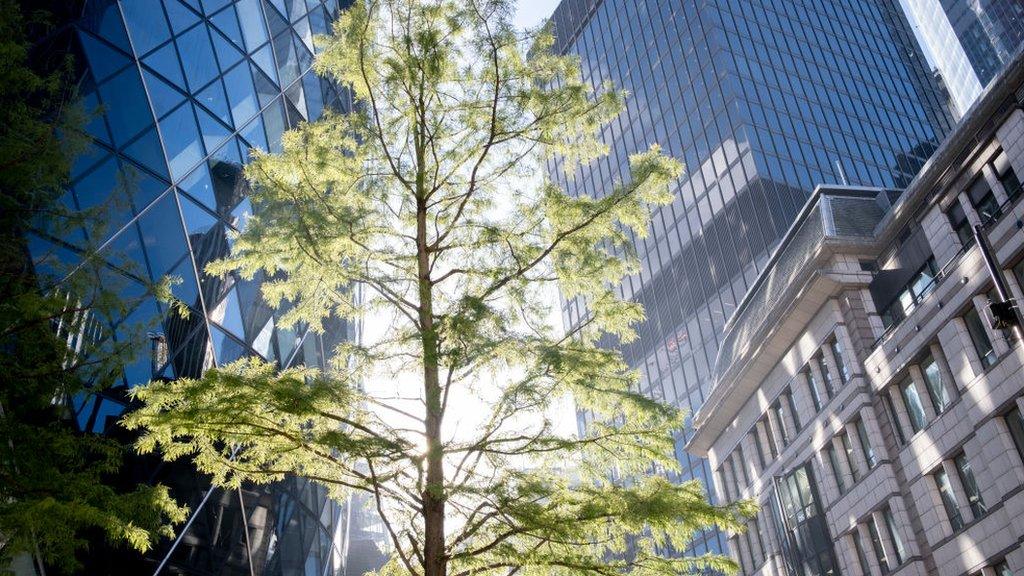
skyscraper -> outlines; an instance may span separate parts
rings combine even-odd
[[[278,313],[261,302],[260,280],[205,275],[204,265],[229,253],[232,231],[243,225],[251,210],[241,172],[251,147],[277,151],[283,131],[299,122],[316,119],[325,108],[348,109],[346,92],[317,77],[310,69],[314,54],[313,35],[327,33],[343,2],[335,0],[90,0],[53,5],[62,22],[37,48],[58,57],[70,52],[76,67],[77,90],[89,116],[85,129],[94,141],[74,161],[69,189],[60,201],[73,210],[97,209],[105,225],[66,235],[55,234],[43,221],[27,241],[40,273],[45,274],[47,257],[74,264],[85,244],[99,248],[108,285],[130,300],[144,293],[144,284],[170,274],[182,280],[174,294],[191,309],[184,318],[153,299],[142,301],[126,318],[98,323],[97,329],[117,339],[127,325],[153,320],[153,354],[125,367],[119,386],[72,399],[77,426],[92,433],[118,433],[113,425],[126,409],[125,389],[153,378],[195,377],[207,368],[254,355],[286,365],[322,366],[338,342],[353,337],[355,327],[339,323],[322,336],[277,326]],[[125,470],[128,483],[160,481],[172,486],[172,494],[192,509],[192,520],[176,543],[165,542],[143,560],[122,551],[90,554],[86,570],[96,573],[336,574],[343,568],[350,511],[327,498],[323,489],[296,477],[271,486],[229,491],[214,489],[185,462],[167,464],[137,458]]]
[[[627,156],[656,143],[687,165],[687,174],[674,185],[675,202],[655,212],[649,238],[634,240],[643,270],[620,285],[622,296],[643,303],[648,314],[636,341],[621,346],[628,363],[640,370],[642,392],[693,411],[707,395],[722,327],[818,182],[899,188],[908,183],[951,125],[936,87],[896,0],[688,0],[680,3],[633,0],[563,0],[552,17],[556,51],[580,55],[583,76],[595,85],[608,81],[629,91],[625,112],[603,131],[612,154],[566,176],[558,159],[549,164],[549,175],[572,193],[599,196],[627,175]],[[683,468],[682,479],[697,478],[712,486],[705,461],[685,453],[681,437],[676,451]],[[568,327],[586,313],[579,301],[564,302],[563,317]],[[721,548],[720,535],[708,534],[694,541],[693,552]]]
[[[960,114],[964,113],[998,72],[1024,43],[1024,4],[1017,0],[907,0],[906,5],[911,18],[917,26],[919,34],[947,86]]]

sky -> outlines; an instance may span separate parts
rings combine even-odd
[[[515,23],[518,28],[531,28],[540,24],[551,15],[558,3],[557,0],[520,0],[517,4]]]

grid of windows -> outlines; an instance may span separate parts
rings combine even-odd
[[[572,194],[602,197],[615,181],[627,178],[628,156],[658,142],[666,153],[685,162],[688,173],[672,185],[676,201],[655,212],[647,238],[634,238],[642,270],[619,285],[621,296],[644,304],[648,319],[638,328],[639,338],[631,343],[605,342],[622,349],[628,363],[641,371],[641,391],[695,411],[707,395],[719,339],[727,320],[816,184],[841,182],[894,188],[906,185],[951,126],[933,81],[896,1],[864,0],[842,4],[796,0],[720,0],[705,3],[581,0],[565,0],[552,15],[556,51],[579,55],[584,79],[596,86],[608,81],[630,92],[624,113],[600,134],[611,155],[566,175],[561,159],[551,159],[548,172],[552,180]],[[710,485],[706,463],[684,452],[682,436],[678,450],[684,479],[697,478]],[[570,327],[586,315],[583,301],[564,301],[563,320]]]

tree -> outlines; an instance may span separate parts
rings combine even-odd
[[[75,554],[86,548],[88,537],[99,531],[108,541],[145,551],[161,536],[170,534],[171,523],[184,521],[185,511],[174,503],[163,486],[143,486],[124,494],[106,482],[119,468],[127,447],[108,439],[76,432],[67,409],[70,399],[106,389],[138,348],[127,327],[122,327],[119,341],[105,336],[112,321],[125,315],[134,305],[118,297],[104,266],[82,246],[74,262],[65,257],[73,251],[54,243],[54,249],[31,258],[28,251],[29,230],[39,225],[56,238],[85,238],[81,230],[97,231],[103,224],[103,207],[89,213],[71,211],[59,201],[66,185],[71,159],[86,143],[76,130],[84,117],[68,81],[73,66],[66,59],[39,66],[30,57],[25,27],[46,24],[37,20],[27,23],[15,1],[0,0],[0,151],[0,305],[0,571],[5,570],[14,556],[27,553],[40,565],[66,573],[78,566]],[[150,292],[167,295],[167,283],[159,283]]]
[[[726,557],[666,558],[655,551],[670,544],[682,548],[702,528],[741,529],[753,505],[712,506],[697,481],[675,485],[650,472],[654,465],[675,469],[672,434],[682,426],[682,413],[638,394],[638,378],[618,353],[596,344],[605,334],[628,342],[644,313],[638,304],[619,299],[612,286],[638,268],[628,233],[644,236],[652,207],[672,200],[666,186],[682,169],[655,146],[630,158],[630,178],[598,198],[575,198],[542,177],[542,160],[557,154],[568,170],[607,152],[597,132],[620,112],[625,94],[608,86],[596,93],[582,81],[577,59],[552,54],[550,34],[539,34],[529,49],[508,22],[509,5],[501,0],[358,1],[336,24],[317,59],[317,71],[352,89],[358,104],[353,114],[332,114],[285,134],[281,154],[255,153],[245,173],[253,185],[254,214],[226,260],[208,266],[207,272],[265,276],[264,297],[283,310],[282,325],[307,324],[317,331],[327,317],[391,323],[379,338],[341,345],[333,369],[323,372],[247,360],[207,372],[200,380],[184,379],[135,389],[143,407],[126,418],[127,426],[145,430],[137,446],[143,453],[160,449],[167,459],[189,456],[220,485],[232,487],[297,474],[321,483],[339,498],[353,491],[370,493],[393,546],[393,557],[382,573],[432,576],[484,574],[604,574],[669,575],[704,567],[735,569]],[[558,432],[547,408],[564,393],[595,417],[584,438]],[[567,298],[584,298],[589,314],[566,334],[551,325],[555,282]],[[461,397],[481,396],[474,430],[457,429]],[[613,467],[628,482],[609,479]],[[378,390],[383,381],[395,383],[390,392]]]

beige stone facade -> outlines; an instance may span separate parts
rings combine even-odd
[[[746,574],[959,575],[1005,576],[1024,573],[1024,346],[1018,331],[993,328],[989,300],[1000,300],[970,227],[981,223],[1012,299],[1024,300],[1024,59],[1018,58],[982,97],[909,188],[898,195],[890,191],[843,187],[820,187],[727,326],[713,391],[696,416],[688,450],[708,458],[715,473],[715,492],[723,499],[751,498],[761,503],[761,512],[746,533],[730,536],[730,550]]]

